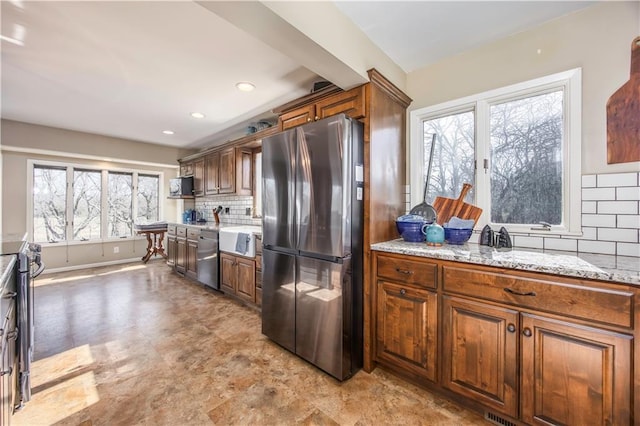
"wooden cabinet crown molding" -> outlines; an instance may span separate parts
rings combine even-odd
[[[367,71],[371,83],[376,85],[379,88],[385,92],[399,104],[406,109],[412,101],[412,99],[396,86],[388,80],[380,73],[374,68]]]

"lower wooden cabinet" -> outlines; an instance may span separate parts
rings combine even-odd
[[[181,274],[185,274],[186,270],[187,260],[187,242],[186,237],[176,237],[176,245],[175,268],[176,272]]]
[[[631,390],[633,386],[632,363],[632,336],[547,318],[530,314],[522,314],[520,334],[522,357],[521,419],[530,424],[587,425],[632,425],[631,408]]]
[[[518,353],[517,348],[518,338],[517,334],[518,312],[511,309],[493,306],[461,299],[443,296],[442,335],[443,372],[442,383],[448,389],[480,402],[494,410],[514,418],[518,416]]]
[[[226,253],[220,253],[221,289],[224,293],[236,295],[239,298],[251,303],[255,303],[255,260]]]
[[[405,285],[380,280],[377,284],[377,351],[376,355],[378,360],[384,360],[435,382],[436,378],[437,294]]]
[[[373,337],[373,358],[378,364],[386,366],[430,387],[457,394],[473,408],[481,407],[506,423],[515,421],[533,425],[637,425],[640,418],[637,391],[640,387],[640,366],[634,366],[640,359],[639,331],[640,313],[633,307],[640,302],[640,289],[628,285],[466,264],[458,262],[374,252],[373,266],[376,278],[372,311]],[[436,273],[425,273],[426,268],[436,268]]]

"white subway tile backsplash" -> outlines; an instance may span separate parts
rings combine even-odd
[[[638,173],[616,173],[614,174],[605,174],[597,175],[597,185],[599,188],[606,187],[629,186],[638,186]]]
[[[614,242],[601,241],[579,240],[578,243],[578,251],[581,252],[616,255],[616,243]]]
[[[616,227],[616,215],[594,214],[582,214],[582,226],[593,227],[607,227],[612,228]]]
[[[582,178],[582,188],[591,188],[596,187],[596,175],[583,175]]]
[[[638,187],[620,187],[616,188],[616,200],[640,200],[640,186]]]
[[[597,233],[599,241],[606,241],[625,242],[638,243],[638,229],[608,228],[600,228]]]
[[[617,255],[621,256],[625,256],[640,257],[640,244],[626,243],[617,243]]]
[[[573,251],[577,251],[577,244],[578,240],[574,239],[562,238],[563,239],[557,238],[544,238],[544,248],[547,249],[554,250]]]
[[[640,229],[640,215],[617,215],[617,227],[622,228],[631,228]]]
[[[597,201],[597,214],[638,214],[638,201]]]
[[[544,238],[540,237],[535,237],[516,235],[518,236],[513,236],[513,245],[519,247],[527,248],[544,249]]]
[[[582,190],[582,200],[584,201],[595,200],[593,201],[606,200],[615,200],[616,193],[615,188],[586,188]]]
[[[585,214],[593,214],[597,213],[597,201],[583,201],[582,204],[582,213]]]
[[[583,225],[582,230],[582,237],[577,238],[580,239],[597,240],[597,229],[599,228],[591,227],[584,227]]]

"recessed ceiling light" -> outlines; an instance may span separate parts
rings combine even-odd
[[[251,91],[255,89],[255,85],[249,82],[240,82],[236,84],[236,86],[238,90],[247,92]]]
[[[174,131],[170,130],[163,130],[162,133],[168,135],[173,135],[174,133]]]
[[[205,114],[198,112],[193,112],[190,114],[192,118],[200,119],[205,118]]]

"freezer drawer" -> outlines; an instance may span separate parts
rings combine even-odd
[[[262,259],[262,333],[291,352],[295,352],[295,256],[264,249]]]

